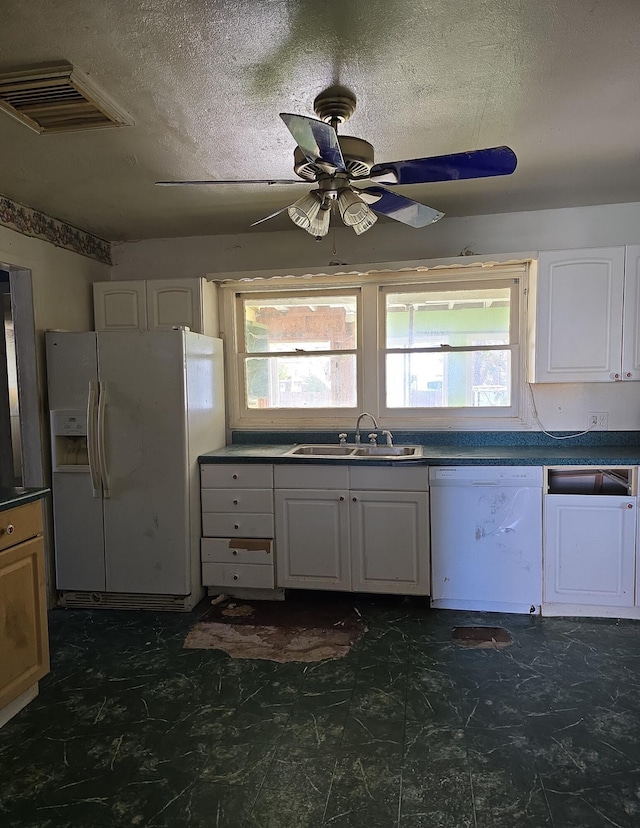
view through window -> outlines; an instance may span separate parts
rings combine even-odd
[[[510,288],[497,288],[430,291],[385,292],[386,348],[386,404],[388,408],[479,407],[509,406],[511,402]]]
[[[336,421],[347,424],[364,409],[391,424],[411,423],[418,427],[429,421],[443,426],[484,418],[494,426],[499,418],[518,417],[524,399],[521,343],[525,321],[522,277],[526,275],[526,264],[519,264],[502,274],[478,268],[473,274],[459,269],[452,275],[443,271],[420,280],[416,272],[385,274],[346,286],[302,286],[283,291],[281,283],[269,290],[266,284],[228,292],[227,318],[235,327],[236,352],[228,357],[234,395],[231,423],[335,426]]]
[[[317,295],[309,296],[284,296],[245,299],[243,303],[245,358],[245,383],[246,403],[249,408],[350,408],[357,406],[356,387],[357,295]]]

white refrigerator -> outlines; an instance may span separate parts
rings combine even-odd
[[[180,329],[160,332],[46,332],[49,407],[51,414],[52,465],[56,582],[65,606],[170,610],[189,610],[203,597],[199,549],[200,519],[198,455],[225,445],[222,341]]]

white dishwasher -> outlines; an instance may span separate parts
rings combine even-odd
[[[448,466],[430,468],[431,543],[432,569],[431,606],[435,608],[460,609],[522,613],[539,613],[542,599],[542,494],[543,472],[542,467],[524,466]]]

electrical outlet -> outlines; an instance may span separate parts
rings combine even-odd
[[[588,426],[589,430],[608,430],[608,412],[590,412],[588,416]]]

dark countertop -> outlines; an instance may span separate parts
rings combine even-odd
[[[28,503],[45,497],[51,490],[47,488],[26,488],[19,487],[15,488],[0,488],[0,511],[4,511],[8,509]]]
[[[239,444],[228,446],[199,456],[200,464],[232,463],[286,463],[324,465],[342,465],[346,463],[352,465],[401,466],[424,465],[526,465],[539,466],[562,465],[640,465],[640,446],[611,446],[603,445],[581,446],[527,446],[517,445],[495,446],[450,445],[423,446],[423,458],[414,460],[381,460],[377,458],[326,458],[285,455],[294,445]]]

